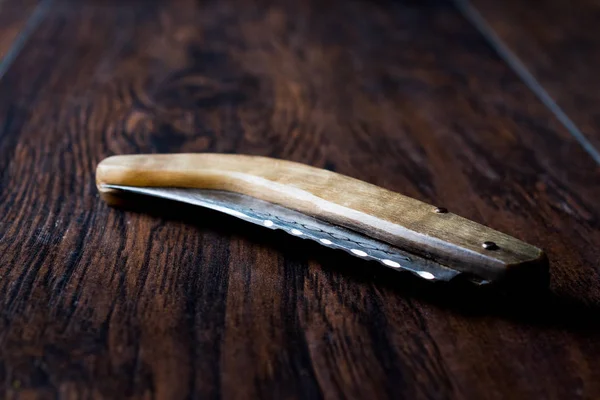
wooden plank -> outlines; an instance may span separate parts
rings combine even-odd
[[[531,85],[547,93],[549,101],[559,114],[564,112],[567,124],[576,136],[580,134],[584,137],[583,142],[600,163],[600,85],[597,78],[597,72],[600,68],[600,37],[597,33],[600,19],[600,3],[595,0],[577,0],[573,1],[545,0],[536,2],[534,6],[525,2],[514,1],[472,0],[472,5],[483,18],[489,27],[527,70],[535,80]]]
[[[4,397],[28,397],[284,398],[594,398],[600,395],[598,324],[600,237],[598,166],[450,4],[435,2],[285,2],[252,6],[244,2],[57,2],[1,81],[0,118],[0,235],[0,385]],[[551,261],[552,292],[524,300],[490,295],[460,287],[430,285],[359,260],[206,212],[165,208],[126,211],[110,209],[97,196],[93,172],[99,160],[114,153],[181,152],[235,152],[279,157],[328,168],[437,205],[546,249]]]

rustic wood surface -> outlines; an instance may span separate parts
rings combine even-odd
[[[571,130],[576,130],[584,136],[597,160],[600,160],[600,81],[597,74],[600,69],[600,37],[598,33],[600,20],[600,2],[596,0],[578,0],[572,1],[550,0],[538,1],[534,4],[515,0],[500,1],[490,0],[471,0],[473,8],[480,14],[488,25],[518,59],[561,110],[566,113],[572,124]]]
[[[42,0],[36,26],[0,81],[0,398],[18,398],[379,398],[592,399],[600,397],[600,167],[449,1],[263,1],[94,1]],[[551,261],[551,291],[509,296],[456,285],[435,285],[327,249],[211,213],[167,204],[124,211],[107,207],[98,197],[93,173],[98,161],[112,154],[207,151],[273,156],[326,168],[435,204],[545,249]],[[16,0],[4,0],[0,13],[18,9]]]

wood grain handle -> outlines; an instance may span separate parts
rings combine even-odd
[[[98,189],[105,195],[112,191],[102,186],[106,184],[142,187],[168,187],[214,189],[236,192],[281,205],[347,228],[437,261],[452,268],[490,280],[497,280],[513,273],[547,268],[547,259],[541,250],[512,237],[448,212],[437,212],[433,206],[365,182],[333,172],[293,162],[255,156],[216,154],[166,154],[162,155],[124,155],[107,158],[98,165],[96,177]]]

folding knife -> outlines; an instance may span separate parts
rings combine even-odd
[[[427,280],[448,281],[460,275],[479,284],[527,279],[547,279],[548,261],[542,250],[512,237],[456,215],[441,207],[436,207],[368,183],[344,175],[294,162],[256,156],[202,153],[197,154],[125,155],[109,157],[97,165],[96,178],[97,188],[107,202],[114,203],[115,196],[124,191],[163,198],[213,209],[271,229],[281,229],[297,237],[311,239],[327,247],[344,250],[357,257],[377,261],[389,268],[408,271]]]

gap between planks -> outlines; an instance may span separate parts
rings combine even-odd
[[[36,7],[30,17],[28,18],[24,28],[17,36],[4,57],[0,61],[0,79],[4,79],[3,78],[21,52],[28,40],[46,16],[51,4],[54,0],[42,0]],[[0,8],[6,3],[2,0],[0,0]]]
[[[534,76],[520,59],[496,33],[490,25],[477,9],[473,6],[469,0],[452,0],[461,13],[479,32],[499,56],[517,75],[536,96],[554,115],[567,130],[577,141],[596,163],[600,165],[600,153],[571,119],[556,102],[539,81]]]

